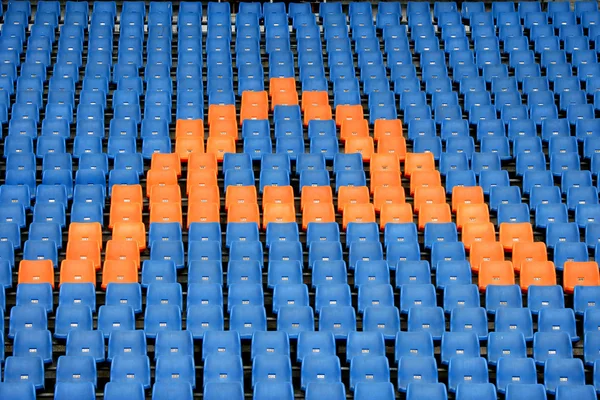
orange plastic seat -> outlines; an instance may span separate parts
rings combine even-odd
[[[485,204],[465,204],[459,205],[457,209],[456,218],[457,228],[460,229],[467,223],[471,223],[488,222],[490,221],[488,205],[484,203]]]
[[[143,194],[141,185],[115,185],[112,187],[111,200],[111,204],[120,203],[136,203],[143,204]]]
[[[234,140],[234,141],[238,139],[238,126],[236,122],[232,120],[219,120],[212,123],[209,127],[209,139],[214,138],[229,138]],[[208,152],[208,142],[206,151]]]
[[[405,160],[405,170],[404,172],[405,176],[410,177],[412,173],[418,170],[425,171],[430,171],[435,170],[435,163],[433,154],[429,153],[407,153]]]
[[[378,186],[374,187],[373,202],[376,212],[380,212],[384,204],[402,204],[406,202],[405,192],[403,186]]]
[[[199,186],[191,189],[191,190],[188,196],[188,204],[206,204],[213,203],[220,207],[220,192],[218,186],[200,187]]]
[[[170,203],[154,203],[150,209],[150,223],[158,222],[163,223],[173,222],[177,222],[183,225],[182,208],[181,203],[168,202]]]
[[[268,95],[266,91],[261,91],[257,92],[251,91],[244,91],[242,94],[240,112],[240,123],[247,119],[252,120],[259,120],[268,119],[269,103]]]
[[[113,203],[110,208],[109,223],[109,229],[112,229],[116,223],[121,222],[142,222],[142,208],[141,204],[137,203]]]
[[[212,170],[217,176],[218,170],[218,163],[217,159],[216,154],[212,153],[192,153],[188,160],[188,173],[193,170]]]
[[[172,170],[149,170],[147,174],[146,185],[146,196],[149,197],[153,186],[157,186],[178,185],[178,178],[176,172]]]
[[[465,187],[461,186],[455,186],[452,191],[452,210],[455,214],[460,204],[484,204],[484,197],[483,188],[480,186]]]
[[[412,196],[416,189],[420,187],[428,188],[435,187],[441,187],[441,176],[439,171],[435,170],[425,171],[421,170],[417,170],[411,175],[410,180],[410,192]]]
[[[369,130],[368,121],[365,119],[352,119],[350,120],[344,120],[341,125],[340,134],[340,138],[342,142],[344,142],[351,138],[364,137],[369,137]]]
[[[181,176],[181,164],[178,153],[153,153],[151,160],[151,170],[173,170],[176,172],[177,176]]]
[[[343,210],[343,229],[345,230],[349,222],[362,223],[372,223],[376,222],[376,219],[374,207],[371,203],[361,204],[354,204],[350,203],[345,206]]]
[[[511,261],[483,261],[480,265],[478,280],[479,291],[485,292],[488,285],[515,285],[515,279],[513,267]]]
[[[204,139],[200,137],[178,137],[175,141],[175,151],[178,155],[182,163],[183,162],[188,162],[189,158],[190,158],[192,153],[204,153]]]
[[[396,154],[386,153],[376,153],[372,155],[370,163],[370,172],[372,173],[375,171],[400,171],[400,160]]]
[[[492,261],[504,261],[504,253],[502,245],[500,242],[476,242],[471,245],[469,257],[471,266],[471,268],[474,272],[478,272],[482,263]]]
[[[296,92],[296,82],[295,78],[291,77],[277,77],[269,79],[269,96],[272,97],[277,93],[284,92]]]
[[[325,106],[329,106],[328,91],[302,91],[301,109],[303,113],[307,108],[314,107]]]
[[[203,187],[218,186],[218,182],[217,177],[212,170],[192,170],[188,172],[187,184],[186,189],[186,194],[189,194],[192,188],[197,187]]]
[[[194,222],[221,222],[220,217],[220,209],[218,204],[212,203],[188,203],[187,227],[189,228],[190,224]]]
[[[227,120],[235,122],[237,127],[237,122],[236,109],[234,104],[226,105],[210,104],[208,110],[208,122],[209,126],[214,124],[215,122]]]
[[[372,137],[353,137],[346,140],[345,145],[345,153],[348,154],[355,153],[359,153],[362,155],[363,161],[370,161],[371,156],[374,152],[374,143]]]
[[[469,223],[464,226],[462,232],[461,239],[464,245],[466,250],[469,250],[474,243],[483,242],[481,243],[496,242],[496,234],[494,224],[490,222],[483,222],[481,223]]]
[[[408,203],[403,203],[401,204],[383,204],[381,208],[380,217],[380,229],[384,230],[386,223],[413,223],[413,213],[412,206]]]
[[[59,285],[66,283],[92,283],[95,287],[96,283],[96,271],[93,264],[90,260],[62,260],[60,268],[60,278]]]
[[[227,222],[256,222],[260,227],[260,214],[258,204],[246,203],[232,204],[227,211]]]
[[[289,204],[294,205],[294,194],[292,186],[265,186],[263,190],[262,203],[263,210],[267,204]]]
[[[401,175],[400,171],[389,170],[387,171],[370,171],[370,193],[374,194],[377,188],[381,187],[383,188],[398,187],[402,187]]]
[[[547,250],[546,244],[543,242],[516,242],[512,249],[512,262],[516,272],[520,271],[527,262],[537,262],[548,261]]]
[[[257,191],[255,186],[230,186],[227,190],[225,194],[226,197],[225,202],[225,209],[228,210],[232,205],[239,204],[258,204]]]
[[[264,204],[263,202],[263,229],[266,229],[269,223],[279,223],[296,222],[296,213],[295,208],[293,203],[270,203]]]
[[[102,227],[100,223],[96,222],[84,223],[73,222],[69,225],[68,236],[68,241],[77,241],[82,240],[96,242],[99,248],[102,249],[103,247],[103,242]]]
[[[18,284],[25,283],[35,284],[48,283],[54,288],[55,284],[54,279],[54,268],[51,260],[23,260],[19,262],[18,280]]]
[[[394,120],[377,119],[374,124],[374,138],[378,143],[381,139],[388,138],[397,138],[395,139],[403,138],[403,132],[402,121],[398,119]]]
[[[420,204],[420,210],[418,220],[418,226],[419,230],[424,230],[426,223],[448,223],[452,222],[452,216],[451,212],[450,207],[447,203],[443,202],[444,203],[432,204]]]
[[[598,263],[590,261],[584,262],[568,261],[564,263],[563,278],[563,288],[566,293],[573,293],[575,286],[596,286],[600,285],[600,277]]]
[[[157,188],[155,187],[151,192],[149,202],[150,209],[154,203],[181,203],[182,201],[181,189],[179,185],[169,185]]]
[[[109,283],[138,283],[138,269],[133,261],[129,260],[109,260],[105,261],[102,273],[102,281],[101,286],[104,291]]]
[[[329,120],[333,119],[332,116],[332,111],[330,106],[328,104],[324,105],[319,105],[315,106],[311,105],[307,107],[303,110],[304,120],[304,125],[308,127],[308,122],[312,120]]]
[[[176,122],[176,126],[175,130],[176,138],[184,138],[188,137],[200,138],[204,139],[204,125],[202,119],[191,120],[179,119]]]
[[[364,111],[362,105],[338,105],[335,109],[335,115],[336,125],[343,127],[344,123],[350,121],[362,121],[367,122],[367,134],[368,132],[368,122],[364,118]]]
[[[208,137],[207,144],[206,153],[214,153],[217,159],[217,161],[222,162],[223,160],[223,155],[226,153],[235,153],[236,149],[235,140],[230,137]]]
[[[95,242],[80,240],[74,240],[72,241],[68,241],[67,245],[66,254],[66,260],[88,260],[92,262],[96,270],[100,269],[101,265],[101,251]]]
[[[125,240],[116,240],[112,239],[107,242],[105,256],[105,261],[116,260],[128,260],[133,261],[137,268],[139,269],[140,265],[140,255],[138,246],[137,242]]]
[[[333,197],[332,190],[330,186],[305,186],[301,193],[301,210],[305,209],[307,205],[314,204],[333,204]]]
[[[501,223],[499,229],[499,241],[502,243],[505,250],[511,252],[515,243],[520,242],[534,242],[533,229],[531,223],[526,222],[524,223]]]
[[[354,204],[369,204],[370,200],[369,189],[365,186],[358,186],[354,187],[350,186],[341,186],[338,191],[338,204],[337,208],[338,212],[342,212],[347,205]]]
[[[315,222],[335,222],[335,212],[334,207],[332,203],[307,203],[304,207],[302,214],[302,226],[303,230],[307,230],[308,223]]]
[[[288,106],[295,105],[299,105],[299,98],[298,94],[295,89],[290,91],[279,91],[275,92],[272,96],[271,105],[271,110],[273,111],[277,105]]]
[[[414,196],[414,211],[418,214],[420,209],[423,205],[432,204],[446,204],[446,196],[444,188],[440,186],[435,186],[433,187],[419,187],[415,189]]]
[[[112,240],[120,240],[135,241],[137,244],[140,251],[146,250],[146,232],[145,225],[141,222],[119,222],[114,225],[112,235]]]
[[[384,138],[379,138],[377,146],[377,153],[382,154],[396,154],[401,162],[405,161],[407,152],[406,141],[404,137],[382,137]]]
[[[555,265],[550,261],[536,261],[532,262],[528,262],[523,264],[520,271],[520,287],[523,292],[527,292],[528,288],[533,285],[542,286],[553,286],[557,284]]]

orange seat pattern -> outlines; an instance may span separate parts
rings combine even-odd
[[[405,168],[404,172],[405,176],[410,177],[412,173],[419,170],[424,171],[431,171],[435,170],[435,165],[434,158],[433,154],[429,153],[407,153],[405,160]]]
[[[335,212],[334,207],[332,203],[309,203],[305,205],[302,214],[302,226],[303,230],[306,230],[309,222],[335,222]]]
[[[269,82],[269,95],[272,99],[277,93],[284,92],[284,93],[291,92],[296,92],[296,82],[295,78],[291,77],[283,78],[278,77],[274,78],[271,78]]]
[[[534,238],[533,233],[533,229],[531,224],[527,222],[523,223],[501,223],[499,230],[499,241],[502,243],[505,250],[511,252],[515,243],[520,242],[533,242]]]
[[[216,154],[212,153],[192,153],[188,160],[188,172],[195,170],[209,170],[213,171],[216,175],[218,171],[218,163]]]
[[[232,205],[239,204],[258,204],[257,191],[255,186],[230,186],[226,192],[225,209],[228,210]]]
[[[344,206],[343,213],[343,222],[342,226],[344,230],[347,228],[348,223],[354,222],[355,223],[372,223],[376,222],[376,217],[374,207],[371,203],[361,204],[353,204],[351,203]]]
[[[380,229],[384,230],[386,223],[413,223],[413,213],[412,206],[408,203],[402,203],[400,204],[383,204],[381,209],[380,216]]]
[[[396,139],[403,138],[402,120],[391,120],[377,119],[374,124],[374,139],[378,142],[382,139],[389,138]]]
[[[455,186],[452,191],[452,212],[456,213],[459,205],[464,204],[484,204],[484,197],[483,188],[479,186],[467,187]]]
[[[547,248],[544,242],[516,242],[512,249],[512,260],[515,271],[519,272],[527,262],[542,262],[548,260],[547,252]]]
[[[305,186],[301,193],[301,210],[305,209],[307,205],[314,204],[333,204],[333,197],[332,188],[329,186]]]
[[[259,209],[258,204],[254,203],[240,203],[236,204],[232,204],[227,211],[227,223],[236,222],[252,222],[257,223],[260,227],[260,213]]]
[[[361,153],[363,160],[369,162],[371,157],[374,152],[374,143],[372,137],[353,137],[347,139],[345,143],[345,153],[347,154],[356,153]]]
[[[96,270],[91,260],[62,260],[60,268],[60,280],[59,285],[66,283],[91,283],[96,285]]]
[[[200,119],[190,120],[178,119],[176,122],[175,134],[177,139],[182,138],[204,138],[204,121]]]
[[[479,272],[478,286],[480,291],[484,292],[489,285],[515,285],[515,279],[513,267],[511,261],[484,261],[480,263]]]
[[[105,291],[109,283],[138,283],[138,269],[133,261],[129,260],[108,260],[105,261],[102,273],[102,282],[101,286]]]
[[[374,188],[373,201],[376,212],[380,212],[383,205],[386,204],[402,204],[406,202],[406,197],[404,189],[402,186],[378,186]]]
[[[231,137],[209,137],[207,141],[206,152],[215,154],[217,161],[222,162],[225,153],[235,153],[235,139]]]
[[[151,191],[149,202],[149,206],[151,210],[153,204],[158,203],[181,203],[182,201],[181,189],[179,185],[168,185],[163,187],[155,188]]]
[[[421,204],[420,209],[418,220],[418,226],[419,230],[424,230],[427,223],[448,223],[452,222],[452,217],[450,207],[447,203],[443,203],[439,204]]]
[[[112,240],[123,240],[132,241],[136,242],[140,251],[146,250],[146,232],[145,225],[141,222],[119,222],[114,225],[112,235]]]
[[[471,245],[469,258],[470,257],[471,268],[474,272],[478,272],[482,263],[484,262],[497,261],[504,261],[504,251],[501,242],[476,242]],[[511,267],[512,270],[512,264]]]
[[[143,193],[141,185],[114,185],[112,189],[111,200],[111,204],[120,203],[136,203],[143,204]]]
[[[435,186],[431,187],[419,187],[415,189],[414,196],[414,211],[418,214],[421,207],[428,204],[442,204],[447,205],[446,200],[446,196],[444,188],[440,186]]]
[[[146,183],[146,197],[150,197],[150,194],[154,186],[158,186],[161,187],[169,185],[178,185],[178,178],[176,172],[172,170],[150,170],[147,172]]]
[[[187,225],[189,229],[190,224],[194,222],[221,222],[220,215],[220,209],[218,204],[214,203],[193,203],[189,202],[188,204]]]
[[[490,222],[482,222],[480,223],[467,223],[463,228],[461,238],[466,250],[469,250],[473,244],[478,243],[487,243],[496,241],[496,234],[494,224]]]
[[[523,292],[527,292],[528,288],[533,285],[542,286],[553,286],[557,284],[555,265],[550,261],[535,261],[531,262],[527,262],[522,265],[520,272],[520,287]]]
[[[181,164],[178,153],[153,153],[151,160],[151,170],[174,170],[177,176],[181,176]]]
[[[110,210],[109,224],[109,228],[112,229],[116,223],[121,222],[142,222],[142,205],[138,203],[112,203]]]
[[[337,211],[342,212],[347,205],[356,204],[369,204],[370,200],[369,189],[365,186],[358,186],[354,187],[348,186],[340,186],[338,193],[338,202]]]
[[[269,204],[288,204],[294,206],[294,194],[292,186],[265,186],[263,190],[262,203],[263,210]]]
[[[201,187],[201,188],[213,186],[218,186],[218,182],[217,177],[212,170],[193,170],[188,172],[188,177],[187,181],[186,194],[189,194],[192,188],[197,187]]]
[[[343,120],[341,125],[340,134],[340,140],[345,143],[348,139],[355,138],[360,138],[369,137],[369,129],[368,120],[362,119],[355,119]]]
[[[240,112],[240,121],[242,124],[245,119],[258,120],[268,119],[269,103],[268,95],[266,91],[255,92],[251,91],[244,91],[242,94]]]
[[[44,283],[49,283],[54,290],[55,283],[54,280],[54,271],[53,262],[50,260],[23,260],[19,262],[18,279],[18,284],[27,283],[37,284]]]
[[[208,122],[209,126],[214,124],[219,121],[226,121],[224,120],[233,121],[237,127],[237,121],[236,110],[235,105],[224,105],[210,104],[208,110]]]
[[[344,123],[350,121],[363,121],[367,122],[364,118],[364,111],[362,105],[338,105],[335,110],[335,115],[336,125],[343,128]],[[367,133],[368,131],[368,122],[367,124]]]
[[[456,216],[457,229],[462,229],[463,226],[468,223],[474,223],[489,222],[490,220],[488,205],[484,203],[485,204],[463,204],[458,206]]]
[[[140,255],[138,246],[137,242],[126,240],[118,240],[112,239],[107,242],[105,256],[105,261],[116,260],[128,260],[133,261],[137,268],[139,269],[140,265]]]
[[[302,113],[307,109],[313,107],[325,106],[329,106],[328,91],[302,91],[301,109]]]
[[[400,161],[398,155],[390,153],[377,153],[373,154],[370,162],[370,172],[372,173],[375,171],[400,171]]]
[[[190,158],[192,153],[204,153],[204,139],[200,137],[177,137],[175,143],[175,151],[179,157],[182,162],[188,162],[189,158]]]
[[[438,170],[425,171],[421,170],[418,170],[413,172],[410,178],[410,192],[412,196],[417,188],[441,187],[441,176]]]
[[[296,222],[296,213],[295,208],[293,203],[268,203],[263,205],[263,229],[267,230],[266,229],[269,223],[285,223]]]
[[[314,120],[332,120],[332,112],[331,108],[329,104],[321,105],[314,105],[310,104],[303,110],[304,118],[304,125],[308,126],[309,121]]]
[[[69,240],[67,244],[66,255],[66,260],[88,260],[92,262],[96,270],[100,269],[101,265],[101,251],[95,242],[88,241],[84,240]]]
[[[69,226],[68,235],[68,241],[89,241],[97,243],[98,246],[101,250],[103,247],[103,241],[102,228],[101,224],[97,222],[85,223],[72,222]]]
[[[600,286],[600,276],[598,264],[590,261],[586,262],[567,261],[564,265],[563,276],[563,288],[566,293],[573,293],[576,286]]]
[[[400,171],[389,170],[387,171],[371,171],[370,175],[371,179],[370,184],[370,190],[371,194],[374,194],[377,188],[402,187],[401,175]]]
[[[397,155],[400,161],[403,162],[405,161],[407,153],[406,141],[404,137],[383,137],[378,140],[377,147],[377,153],[382,154],[393,154]]]

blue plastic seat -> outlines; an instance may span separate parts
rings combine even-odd
[[[123,330],[133,330],[135,327],[135,317],[133,308],[128,305],[104,305],[99,308],[98,315],[98,324],[99,330],[103,331],[105,338],[109,337],[111,333]]]
[[[90,356],[62,356],[58,358],[56,373],[56,378],[57,382],[68,382],[72,383],[81,382],[89,382],[96,386],[97,380],[97,369],[95,360]]]
[[[452,359],[460,357],[468,358],[479,357],[480,353],[478,336],[471,332],[443,332],[441,344],[441,358],[443,364],[448,364]]]
[[[355,357],[351,360],[350,367],[350,387],[353,391],[359,383],[382,383],[389,382],[390,376],[390,372],[387,358],[384,356],[377,356],[362,357]]]
[[[488,339],[488,363],[491,365],[496,365],[501,358],[514,359],[525,358],[527,351],[525,339],[522,333],[518,332],[505,332],[501,333],[497,332],[490,332]]]
[[[206,358],[204,365],[204,380],[205,384],[216,382],[236,382],[243,383],[243,370],[242,361],[239,356],[225,355],[214,355]]]
[[[111,382],[122,383],[137,383],[146,389],[150,387],[150,364],[148,356],[136,356],[118,355],[113,360],[111,364],[110,377]]]
[[[52,337],[50,331],[44,330],[26,330],[17,331],[14,337],[13,352],[13,356],[20,357],[40,357],[46,364],[52,362]]]
[[[408,312],[408,332],[415,332],[424,331],[429,332],[434,340],[440,340],[443,332],[445,330],[444,315],[443,309],[440,307],[411,307]],[[365,311],[365,318],[367,314]]]
[[[466,261],[442,261],[437,263],[436,270],[436,287],[439,289],[443,289],[447,286],[454,285],[468,285],[472,283],[470,264]]]
[[[401,358],[412,357],[433,357],[433,340],[429,332],[421,331],[414,332],[398,332],[396,336],[395,353],[395,361],[398,362]]]
[[[105,359],[105,350],[104,337],[101,331],[95,330],[91,331],[77,330],[72,330],[67,337],[66,348],[66,356],[92,356],[96,362],[103,362]]]
[[[584,315],[586,310],[589,308],[595,308],[597,303],[598,296],[600,293],[598,287],[592,286],[576,286],[574,292],[574,305],[573,309],[577,315]]]
[[[181,330],[181,309],[175,305],[166,304],[164,305],[158,305],[148,306],[146,309],[144,319],[144,327],[147,337],[151,338],[155,338],[158,332],[168,330]]]
[[[32,305],[37,305],[42,306],[50,314],[53,310],[53,306],[52,287],[49,283],[37,284],[22,283],[17,285],[16,304],[21,306]]]
[[[481,357],[455,357],[450,360],[448,370],[448,389],[451,393],[457,391],[457,387],[463,382],[467,380],[469,385],[487,383],[488,381],[488,374],[487,363],[485,359]]]
[[[437,268],[438,264],[443,261],[461,261],[466,260],[466,255],[464,245],[462,242],[438,242],[433,244],[431,252],[431,262],[433,267]]]
[[[182,308],[182,291],[180,283],[170,283],[160,282],[151,284],[147,287],[146,305],[174,304]]]
[[[570,358],[572,353],[572,345],[568,333],[564,332],[537,332],[534,334],[533,349],[533,356],[537,365],[544,365],[549,360],[553,358]]]
[[[495,332],[502,333],[518,332],[523,334],[527,341],[531,341],[533,338],[533,325],[531,313],[529,309],[519,308],[505,308],[503,307],[498,309],[495,318]]]
[[[142,301],[141,286],[137,283],[108,283],[106,291],[105,304],[109,306],[116,306],[127,305],[132,307],[134,313],[140,313],[142,310]]]
[[[435,287],[430,284],[413,284],[402,288],[400,299],[400,308],[402,313],[408,313],[411,308],[418,307],[434,307],[436,303]]]
[[[418,242],[414,241],[409,242],[397,242],[390,244],[387,250],[386,259],[391,270],[395,270],[398,263],[405,261],[416,261],[420,260],[420,248]]]
[[[410,400],[414,400],[422,398],[429,398],[437,400],[446,400],[448,396],[447,397],[447,392],[446,385],[439,383],[423,383],[413,382],[408,385],[406,393],[406,398]],[[389,394],[391,395],[390,399],[393,398],[393,392]],[[369,388],[368,384],[366,384],[365,389]]]
[[[585,385],[585,379],[583,362],[579,359],[575,358],[564,359],[550,358],[546,362],[544,368],[544,383],[546,390],[549,394],[554,394],[560,385]]]
[[[21,383],[25,379],[37,390],[44,388],[44,367],[42,357],[20,357],[12,356],[6,358],[5,364],[4,381],[4,385],[8,384]],[[19,389],[17,384],[17,389],[19,394],[28,393],[23,389]]]
[[[434,357],[424,356],[426,357],[403,357],[399,359],[398,368],[398,382],[397,387],[400,392],[406,392],[409,386],[414,383],[437,383],[438,377],[437,364]]]
[[[487,317],[484,309],[480,307],[459,307],[452,310],[450,321],[450,328],[451,332],[475,332],[478,336],[480,340],[486,339],[488,334]]]
[[[578,341],[579,337],[576,332],[575,321],[575,315],[572,309],[568,309],[544,309],[540,310],[538,318],[538,332],[552,332],[563,331],[569,334],[572,341]]]
[[[384,243],[386,248],[394,243],[399,242],[405,242],[416,241],[418,237],[417,234],[417,226],[413,223],[389,223],[385,225],[384,234]]]
[[[523,400],[527,399],[538,400],[542,400],[546,399],[546,395],[545,388],[543,384],[531,384],[509,383],[506,387],[506,396],[507,400]]]
[[[490,201],[489,203],[491,211],[497,211],[500,215],[500,208],[504,208],[504,212],[514,209],[511,211],[517,211],[521,205],[521,200],[522,198],[520,189],[516,186],[492,186],[490,189]],[[500,225],[500,217],[498,223]],[[509,221],[513,223],[517,221]],[[514,206],[512,207],[506,207],[508,206]],[[529,210],[527,209],[527,215]]]
[[[443,305],[445,313],[451,313],[458,308],[472,308],[481,306],[476,285],[472,284],[465,284],[463,285],[449,285],[444,288]]]
[[[302,244],[298,241],[280,241],[276,242],[273,242],[269,250],[269,262],[276,261],[294,261],[296,260],[302,262],[303,258],[302,249]]]
[[[253,284],[251,283],[245,284],[236,283],[229,286],[228,295],[228,311],[231,311],[231,308],[236,305],[264,305],[263,290],[261,284]]]

